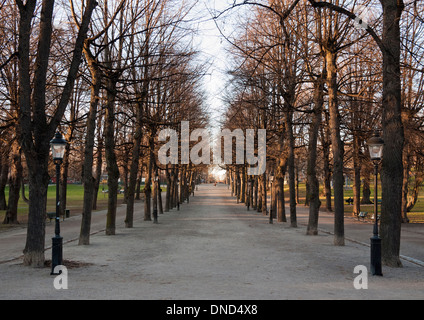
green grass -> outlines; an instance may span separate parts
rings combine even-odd
[[[67,203],[66,208],[71,210],[71,215],[74,211],[76,213],[81,213],[83,204],[84,189],[82,185],[72,184],[67,185]],[[56,185],[49,185],[47,199],[47,205],[46,212],[53,212],[57,209],[55,209]],[[98,203],[97,201],[98,210],[101,210],[107,207],[107,194],[102,192],[103,190],[107,190],[107,186],[103,189],[101,185],[98,194]],[[118,194],[118,201],[123,201],[123,194]]]
[[[83,203],[83,185],[69,184],[67,187],[67,209],[70,209],[71,216],[81,214]],[[413,209],[408,215],[411,223],[424,223],[424,191],[423,189],[419,196],[417,203]],[[97,206],[97,210],[103,210],[107,208],[107,193],[101,192],[108,189],[106,185],[101,185],[99,189]],[[51,184],[48,189],[47,212],[54,212],[55,208],[56,186]],[[18,220],[21,224],[27,222],[28,204],[24,202],[21,197],[18,204]],[[305,203],[306,186],[305,183],[299,183],[299,195],[300,205]],[[372,205],[361,205],[361,211],[368,211],[370,218],[374,212],[374,206]],[[353,216],[353,206],[345,204],[345,216]],[[353,191],[351,188],[344,191],[344,198],[347,199],[353,196]],[[287,202],[289,198],[289,192],[287,184],[285,187],[285,198]],[[0,228],[6,211],[0,211]],[[118,194],[118,203],[122,203],[124,196],[123,194]],[[325,198],[321,196],[322,206],[323,208],[325,204]],[[8,187],[6,187],[6,200],[8,197]],[[379,197],[381,200],[381,187],[379,187]],[[373,195],[374,191],[371,187],[371,194]],[[28,190],[25,191],[28,198]],[[165,191],[166,187],[161,189]]]
[[[83,196],[84,190],[82,185],[72,184],[67,185],[67,203],[66,208],[70,210],[71,216],[81,214],[82,210],[83,202]],[[56,185],[49,185],[48,190],[47,199],[47,203],[46,212],[55,212]],[[27,219],[28,211],[28,204],[20,197],[18,204],[18,221],[21,223],[26,223]],[[99,189],[97,205],[97,210],[102,210],[107,208],[107,193],[103,193],[102,190],[107,190],[107,186],[103,186],[101,185]],[[0,225],[4,218],[5,214],[5,210],[0,210]],[[124,198],[124,194],[118,194],[118,203],[122,203]],[[6,199],[8,199],[8,188],[7,186],[5,191],[6,195]],[[26,196],[28,199],[28,190],[26,187]]]
[[[424,189],[423,187],[419,195],[418,200],[412,211],[408,213],[408,218],[410,219],[410,223],[424,223]],[[305,202],[306,188],[306,183],[299,183],[299,197],[300,203],[302,206]],[[374,204],[368,205],[361,205],[361,211],[368,212],[368,217],[372,217],[374,210]],[[353,216],[353,205],[349,205],[345,203],[344,210],[345,208],[345,216]],[[350,188],[344,190],[344,198],[346,201],[349,197],[353,197],[353,190],[350,186]],[[287,185],[285,185],[285,200],[288,201],[289,197],[289,190]],[[320,196],[321,204],[321,208],[325,207],[325,197]],[[371,187],[371,199],[373,202],[374,194],[374,189],[375,188]],[[381,200],[381,186],[379,185],[378,192],[378,196]],[[320,195],[322,194],[322,186],[320,186]],[[332,201],[334,201],[334,197],[332,197]],[[361,191],[361,198],[362,196],[362,189]],[[334,209],[334,203],[333,206]]]
[[[66,209],[69,209],[71,216],[80,214],[82,213],[84,189],[83,185],[75,184],[67,184],[67,200]],[[55,212],[56,210],[55,204],[56,194],[56,185],[49,185],[48,190],[46,212]],[[103,190],[107,190],[107,185],[100,184],[97,202],[97,211],[107,209],[108,194],[103,192]],[[20,197],[18,204],[18,221],[21,223],[27,223],[28,208],[28,204]],[[5,215],[5,210],[0,210],[0,229]],[[118,205],[123,203],[124,198],[124,194],[118,194]],[[5,190],[6,198],[8,200],[8,185]],[[28,199],[28,187],[26,187],[26,196]],[[166,187],[162,187],[162,192],[166,191]],[[142,192],[144,188],[142,185]]]

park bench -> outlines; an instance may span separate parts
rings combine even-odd
[[[352,205],[354,201],[351,197],[347,199],[346,202],[348,205]]]
[[[48,219],[50,223],[53,218],[54,220],[56,216],[56,212],[48,212],[46,214]],[[62,215],[63,221],[65,220],[65,217],[68,218],[70,217],[70,210],[68,209],[65,210],[65,215]]]
[[[368,212],[360,212],[358,215],[358,221],[361,217],[363,221],[364,220],[366,220],[364,219],[368,216]]]

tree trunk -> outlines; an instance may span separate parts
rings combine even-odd
[[[257,200],[257,209],[256,207],[257,212],[262,212],[263,200],[263,195],[262,197],[263,191],[262,176],[257,176],[257,187],[258,191]]]
[[[372,204],[371,198],[370,179],[370,174],[369,169],[366,168],[368,167],[364,167],[363,180],[362,195],[361,204]]]
[[[171,170],[171,207],[172,209],[176,207],[178,202],[178,191],[177,182],[178,172],[177,174],[178,169],[177,169],[174,164],[173,167]]]
[[[360,139],[358,131],[355,127],[353,131],[354,138],[353,136],[353,157],[354,175],[353,198],[353,214],[358,215],[361,210],[361,205],[360,207],[361,201],[360,197],[361,195],[361,174],[360,149],[360,143],[359,139]],[[356,115],[353,116],[356,117]]]
[[[45,237],[46,205],[48,184],[50,178],[48,174],[48,164],[49,146],[47,142],[42,150],[42,151],[37,154],[41,155],[37,158],[26,155],[29,175],[29,202],[30,202],[28,218],[27,237],[26,244],[24,250],[24,265],[36,267],[44,267],[44,261]],[[42,153],[46,155],[45,157],[41,157]]]
[[[9,178],[9,197],[8,204],[3,224],[18,224],[18,203],[20,195],[21,184],[23,177],[23,169],[21,161],[21,155],[19,146],[17,141],[14,141],[12,145],[11,152],[11,162]]]
[[[275,178],[271,184],[271,196],[272,200],[270,203],[270,207],[273,215],[273,219],[276,218],[277,218],[277,182]]]
[[[400,64],[400,18],[404,7],[403,0],[380,0],[383,7],[383,31],[382,42],[384,46],[383,55],[383,138],[385,142],[383,156],[381,176],[382,184],[382,199],[380,232],[382,240],[382,263],[391,267],[401,267],[400,254],[401,221],[402,203],[402,191],[403,169],[402,155],[404,140],[404,131],[401,116],[401,77]]]
[[[155,168],[153,168],[154,176],[155,178],[153,179],[152,186],[152,194],[153,216],[154,220],[153,223],[158,223],[158,201],[157,203],[158,197],[158,184],[156,180],[156,173],[157,169]]]
[[[182,204],[186,199],[186,190],[185,192],[186,186],[186,166],[184,165],[182,165],[180,171],[180,177],[179,179],[180,183],[179,187],[180,187],[179,199],[179,203]]]
[[[102,177],[103,153],[103,138],[101,130],[102,118],[101,114],[98,120],[98,121],[98,122],[97,149],[97,153],[94,183],[93,200],[93,204],[92,209],[95,210],[97,209],[97,203],[99,188]]]
[[[237,203],[239,203],[240,197],[240,188],[241,182],[239,170],[239,166],[236,166],[236,172],[235,170],[236,178],[235,176],[236,185],[236,189],[235,194],[237,199]]]
[[[414,186],[412,192],[412,196],[407,203],[406,208],[406,212],[410,212],[414,207],[416,204],[417,203],[420,190],[423,184],[424,177],[422,172],[416,172],[415,177],[415,181]],[[407,214],[406,217],[407,219]]]
[[[123,196],[124,194],[123,200],[123,204],[127,204],[128,194],[129,173],[129,161],[128,157],[124,157],[124,159],[121,158],[120,162],[122,170],[122,175],[121,180],[123,184]],[[123,138],[125,142],[127,140],[125,136],[125,134]],[[128,153],[129,151],[130,150],[125,150],[125,153]],[[119,192],[119,187],[118,190]]]
[[[277,196],[277,221],[280,222],[287,222],[287,220],[285,210],[285,204],[284,185],[284,175],[281,177],[279,177],[275,180],[277,180],[278,189]]]
[[[144,210],[144,221],[151,221],[151,183],[152,179],[153,163],[153,139],[152,137],[153,133],[151,133],[151,135],[149,139],[149,158],[147,168],[144,191],[145,195]]]
[[[163,214],[164,213],[163,208],[162,195],[162,191],[160,177],[157,183],[158,185],[158,193],[157,191],[158,199],[157,198],[158,205],[158,210],[159,214]]]
[[[8,152],[4,152],[6,148],[3,148],[2,152],[0,155],[0,210],[6,210],[7,208],[7,203],[5,193],[5,189],[7,184],[9,169]]]
[[[228,174],[229,174],[230,187],[231,193],[231,197],[235,196],[234,195],[234,179],[233,172],[231,168],[231,167],[228,166],[227,173]]]
[[[171,177],[167,164],[167,168],[165,170],[166,179],[167,183],[167,187],[165,199],[165,212],[169,212],[170,211],[171,203]]]
[[[249,208],[253,208],[254,196],[254,181],[252,177],[250,177],[249,180],[250,181],[249,186]]]
[[[402,197],[402,222],[405,223],[409,223],[408,212],[408,200],[409,180],[409,173],[411,164],[411,160],[409,155],[407,151],[405,149],[404,151],[404,171],[403,176]]]
[[[94,149],[95,132],[96,124],[97,111],[102,77],[99,68],[91,54],[88,47],[87,42],[84,51],[86,59],[88,63],[91,75],[91,88],[90,107],[86,124],[86,134],[84,152],[83,175],[82,179],[83,179],[84,192],[81,225],[79,239],[79,245],[89,245],[90,241],[91,220],[91,216],[94,205],[92,204],[95,200],[94,189],[93,169]]]
[[[174,169],[174,207],[176,206],[178,209],[179,211],[179,204],[180,206],[179,197],[178,178],[180,168],[176,167]]]
[[[261,206],[262,215],[267,215],[267,180],[266,173],[263,173],[262,177],[261,175],[261,186],[262,194],[261,192],[262,197],[262,201]]]
[[[26,197],[25,190],[25,186],[24,179],[22,179],[21,184],[21,195],[24,202],[28,204],[29,202],[29,201]]]
[[[333,211],[332,206],[332,199],[331,180],[330,159],[329,157],[330,153],[330,149],[331,143],[329,137],[330,136],[329,132],[329,124],[328,113],[325,113],[326,123],[321,130],[321,136],[323,151],[323,178],[324,182],[323,191],[324,192],[326,209],[329,213]]]
[[[110,76],[107,80],[107,102],[105,118],[106,119],[105,128],[105,154],[108,176],[108,203],[106,227],[106,235],[115,235],[116,223],[117,198],[118,190],[119,171],[115,151],[115,127],[114,129],[115,116],[116,79]]]
[[[139,159],[141,146],[142,132],[142,105],[137,105],[136,118],[136,126],[133,139],[133,144],[131,164],[130,171],[129,180],[129,184],[127,192],[127,204],[126,209],[125,228],[133,228],[134,203],[136,182],[139,166]]]
[[[242,171],[241,176],[241,195],[240,199],[241,203],[245,203],[246,201],[246,168],[244,167],[242,167],[241,170]]]
[[[296,204],[299,204],[300,202],[300,194],[299,189],[300,191],[299,182],[300,184],[299,177],[299,165],[295,157],[294,161],[295,165],[295,172],[296,190]]]
[[[287,109],[286,114],[287,127],[287,132],[289,143],[288,165],[289,183],[289,190],[290,212],[290,225],[295,228],[297,227],[296,204],[297,206],[296,195],[296,191],[295,162],[294,155],[295,142],[293,132],[293,126],[292,122],[293,112],[289,110],[290,106],[286,106]]]
[[[61,167],[61,172],[60,176],[61,178],[59,182],[59,215],[63,215],[64,217],[67,204],[67,184],[68,180],[69,162],[69,157],[71,145],[69,143],[66,145],[66,149]],[[70,141],[71,135],[66,135],[66,136],[65,140]]]
[[[309,218],[306,235],[318,235],[318,224],[319,210],[321,203],[319,196],[319,183],[316,172],[317,150],[317,145],[319,130],[321,123],[322,112],[324,100],[324,76],[317,79],[315,83],[314,102],[315,106],[313,112],[313,117],[309,132],[308,162],[307,167],[307,180],[309,204]]]
[[[136,185],[135,192],[135,200],[140,200],[141,186],[141,182],[142,176],[141,172],[139,173],[138,173]]]
[[[334,245],[339,246],[344,246],[345,242],[344,235],[344,184],[343,169],[344,147],[341,139],[340,130],[340,116],[338,108],[337,87],[337,68],[336,63],[337,57],[336,53],[331,50],[326,50],[327,79],[328,81],[328,100],[330,119],[330,127],[332,147],[333,157],[333,176],[334,198]]]
[[[278,133],[279,137],[278,138],[278,150],[279,156],[277,160],[276,177],[278,187],[277,206],[278,210],[277,215],[277,222],[287,222],[286,214],[285,209],[285,198],[284,181],[288,162],[287,159],[287,153],[285,149],[286,127],[285,122],[281,119],[279,124]],[[281,112],[279,118],[283,118]]]
[[[254,191],[253,208],[255,210],[257,210],[258,206],[259,206],[258,201],[258,176],[255,176],[254,179],[253,183],[254,185]]]

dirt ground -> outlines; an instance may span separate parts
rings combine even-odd
[[[362,265],[369,269],[370,249],[364,244],[372,234],[372,225],[351,220],[346,225],[347,242],[344,247],[334,247],[330,222],[323,216],[321,227],[329,230],[321,230],[318,236],[305,236],[306,209],[299,208],[299,228],[291,228],[288,223],[269,224],[267,217],[246,208],[243,204],[237,204],[225,185],[201,185],[188,204],[181,204],[181,211],[173,210],[159,216],[159,224],[143,221],[142,203],[137,204],[134,228],[128,229],[124,228],[122,213],[118,214],[118,228],[115,236],[106,236],[102,230],[102,218],[99,212],[99,224],[93,222],[95,234],[91,235],[91,245],[78,247],[76,240],[80,221],[76,216],[61,224],[65,243],[63,251],[64,259],[72,262],[68,267],[67,280],[68,290],[57,290],[54,286],[55,276],[50,275],[50,268],[35,269],[23,266],[20,258],[14,259],[21,254],[24,230],[3,233],[0,238],[0,299],[92,299],[183,300],[247,300],[374,299],[424,299],[424,266],[403,260],[403,268],[393,268],[383,267],[383,277],[354,273],[355,267]],[[364,276],[369,289],[357,290],[354,285],[357,276]],[[416,240],[416,248],[410,253],[421,259],[424,243]],[[52,226],[48,226],[46,233],[53,235]],[[6,249],[7,241],[14,241],[15,247],[11,245]],[[50,259],[51,251],[46,250],[46,258]],[[424,236],[418,231],[421,241]]]

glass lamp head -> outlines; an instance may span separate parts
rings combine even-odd
[[[372,161],[380,161],[382,158],[384,145],[384,141],[380,136],[378,132],[379,131],[375,131],[373,137],[368,140],[367,144],[369,148],[370,157]]]
[[[57,161],[62,161],[63,159],[67,143],[60,132],[56,132],[55,136],[50,142],[53,160],[56,162]]]

